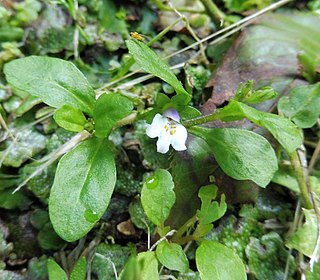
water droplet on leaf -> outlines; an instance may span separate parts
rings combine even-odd
[[[87,209],[84,214],[84,216],[87,221],[91,223],[95,223],[99,218],[97,212],[95,211],[90,210],[92,209]]]
[[[149,177],[146,182],[146,187],[149,189],[154,189],[156,188],[158,184],[158,180],[157,176],[153,175],[154,176]]]

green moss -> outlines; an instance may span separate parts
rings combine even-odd
[[[1,228],[0,229],[0,259],[2,260],[6,258],[10,253],[13,249],[13,244],[11,243],[7,243],[7,242],[5,238],[5,234]]]
[[[98,246],[92,264],[92,272],[97,276],[98,280],[114,280],[116,279],[113,268],[113,263],[115,267],[118,274],[120,273],[126,262],[130,254],[130,249],[127,247],[121,246],[117,244],[107,244],[103,243]]]
[[[45,280],[48,279],[47,262],[47,258],[46,256],[42,256],[39,258],[33,258],[29,260],[28,266],[27,279],[41,280]]]
[[[41,199],[46,203],[49,196],[51,187],[53,183],[54,177],[55,176],[56,164],[53,164],[46,168],[39,174],[30,179],[27,184],[28,189],[33,192],[35,196]],[[32,164],[25,165],[22,170],[22,176],[23,180],[24,180],[34,172],[42,166],[37,163],[30,163]]]
[[[139,180],[136,180],[133,176],[134,173],[129,170],[119,169],[117,169],[117,179],[115,187],[115,191],[121,194],[125,195],[129,197],[133,196],[140,192],[141,188],[141,184]]]
[[[289,260],[289,268],[288,279],[293,279],[292,276],[295,270],[295,264],[294,257],[289,254],[287,249],[285,248],[284,243],[280,236],[275,232],[270,232],[259,239],[254,237],[250,237],[250,242],[246,249],[246,255],[248,259],[248,263],[250,272],[254,274],[257,280],[280,280],[284,279],[285,268],[287,260]]]
[[[262,225],[253,219],[248,219],[242,218],[238,219],[234,216],[230,216],[226,219],[223,219],[218,228],[213,229],[213,231],[209,234],[207,238],[213,240],[219,241],[232,249],[245,261],[246,259],[245,251],[246,247],[249,243],[252,236],[258,237],[263,234],[263,229]]]
[[[3,165],[15,167],[20,167],[22,163],[33,157],[45,148],[46,137],[41,134],[32,128],[25,127],[23,128],[19,125],[18,125],[10,131],[18,141],[13,142],[11,138],[7,139],[5,143],[6,145],[6,150],[0,152],[0,157],[4,157]]]
[[[148,227],[151,234],[152,234],[155,228],[155,225],[149,220],[144,211],[141,203],[140,198],[137,198],[131,202],[129,207],[129,211],[132,223],[137,227],[141,229],[145,230],[145,232],[148,232]]]
[[[62,128],[58,128],[56,131],[47,142],[46,145],[46,146],[48,153],[49,153],[57,149],[62,145],[71,139],[75,134],[75,133],[68,131]]]

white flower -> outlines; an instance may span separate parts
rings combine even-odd
[[[169,149],[170,143],[174,149],[178,151],[182,151],[187,149],[185,144],[187,137],[187,130],[183,125],[179,123],[180,119],[178,112],[174,109],[169,109],[164,112],[163,116],[159,114],[156,114],[151,124],[146,128],[146,134],[151,138],[158,137],[157,146],[157,151],[161,153],[167,153]]]

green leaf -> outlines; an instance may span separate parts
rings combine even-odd
[[[158,262],[155,255],[155,252],[142,252],[136,256],[132,255],[128,260],[124,268],[121,272],[119,276],[119,280],[159,280],[158,267]]]
[[[94,137],[85,141],[62,157],[58,165],[49,200],[49,215],[54,228],[58,235],[67,241],[72,242],[84,236],[95,224],[102,216],[107,208],[114,188],[116,177],[116,170],[113,155],[108,144],[107,140],[98,139]]]
[[[286,245],[290,248],[295,249],[301,253],[309,257],[311,257],[316,246],[317,238],[317,234],[318,230],[317,226],[318,224],[318,220],[314,210],[311,210],[303,209],[304,214],[306,220],[303,226],[291,237],[289,239]]]
[[[125,11],[121,9],[117,11],[117,6],[115,2],[111,0],[102,0],[100,3],[100,0],[97,8],[98,10],[99,25],[101,24],[102,27],[111,33],[117,33],[119,32],[126,35],[128,34],[127,27],[125,20],[126,16],[121,16],[121,13],[125,13]]]
[[[261,187],[265,187],[269,183],[278,167],[275,153],[271,145],[266,139],[259,135],[250,131],[231,128],[219,128],[211,129],[200,127],[191,127],[190,132],[204,139],[208,143],[215,158],[224,172],[231,177],[238,180],[251,180]]]
[[[194,232],[193,231],[193,236],[195,240],[202,240],[213,228],[213,224],[208,224],[198,223],[198,224]]]
[[[279,111],[283,112],[285,116],[292,120],[298,127],[303,128],[309,128],[313,126],[317,121],[319,117],[320,113],[320,83],[312,85],[295,87],[288,95],[283,97],[279,100],[278,107]]]
[[[117,272],[120,272],[124,267],[130,255],[131,251],[128,246],[122,246],[118,244],[108,244],[101,242],[96,248],[94,257],[91,264],[91,270],[98,280],[99,279],[104,280],[115,279],[115,272],[113,266],[114,266]],[[127,279],[129,278],[124,278]]]
[[[157,107],[161,108],[165,106],[166,104],[170,103],[170,98],[166,95],[164,93],[158,92],[155,98],[155,102],[157,106]]]
[[[214,241],[204,240],[199,247],[196,252],[196,264],[202,280],[213,280],[211,279],[220,280],[243,280],[247,279],[245,267],[238,255],[231,249],[219,243]]]
[[[5,26],[1,26],[0,29],[0,42],[8,42],[19,41],[22,39],[24,32],[24,30],[23,29],[19,27]]]
[[[306,271],[307,280],[316,280],[320,279],[320,262],[319,262],[315,263],[315,264],[313,268],[313,270],[312,272],[310,266]]]
[[[203,186],[199,191],[199,196],[202,202],[200,212],[198,209],[197,214],[197,215],[199,219],[199,222],[203,224],[209,224],[221,218],[225,213],[227,209],[227,205],[225,202],[225,195],[223,194],[222,193],[220,205],[217,201],[211,201],[216,197],[218,188],[214,185],[213,184],[211,185]]]
[[[47,265],[48,271],[49,280],[68,280],[67,274],[65,272],[53,259],[48,259]]]
[[[183,272],[187,272],[189,269],[189,265],[187,257],[181,246],[177,244],[173,243],[168,243],[167,241],[163,241],[157,246],[156,251],[156,255],[161,264],[168,268],[168,269]]]
[[[95,95],[94,91],[83,74],[79,70],[75,65],[70,62],[61,59],[48,57],[31,56],[25,58],[17,59],[4,65],[4,71],[7,80],[14,90],[18,90],[41,98],[43,102],[55,108],[59,108],[67,104],[84,112],[91,116],[93,112],[95,101]]]
[[[128,259],[124,267],[119,276],[119,280],[135,280],[139,278],[142,268],[142,264],[137,261],[137,256],[135,255],[131,255]]]
[[[86,278],[86,272],[87,262],[85,256],[84,256],[80,258],[75,265],[70,276],[70,280],[85,280]]]
[[[151,49],[144,43],[134,39],[126,40],[126,44],[128,48],[130,53],[131,53],[135,60],[144,71],[158,77],[172,86],[178,94],[184,94],[189,96],[189,94],[183,87],[181,83],[174,74],[166,63]]]
[[[21,123],[21,125],[17,125],[13,128],[10,128],[11,133],[13,134],[18,141],[13,141],[11,138],[6,140],[5,145],[6,143],[6,150],[0,151],[0,158],[4,157],[3,161],[3,165],[8,166],[19,167],[23,163],[36,155],[44,149],[46,144],[46,137],[37,131],[33,128],[29,126],[22,127],[25,123]]]
[[[86,119],[84,115],[81,110],[75,108],[69,105],[65,105],[58,109],[57,109],[53,117],[59,126],[67,130],[74,132],[80,132],[84,130],[84,126],[86,122]]]
[[[65,243],[56,233],[53,228],[51,223],[49,222],[48,222],[40,229],[38,234],[37,236],[37,240],[41,248],[45,249],[46,250],[57,250],[61,248]]]
[[[18,192],[12,193],[15,189],[15,187],[11,188],[9,188],[1,190],[0,193],[0,208],[9,209],[13,209],[18,208],[23,209],[27,207],[31,204],[31,202],[26,193],[22,190]],[[3,181],[1,181],[2,185]]]
[[[198,189],[207,181],[208,177],[218,166],[218,165],[213,158],[210,147],[203,139],[190,135],[188,138],[188,149],[182,153],[175,153],[171,161],[171,165],[170,165],[175,187],[173,188],[176,195],[176,201],[171,211],[171,214],[166,222],[174,228],[179,228],[189,219],[193,216],[200,207],[200,201],[198,197]]]
[[[17,116],[21,116],[25,113],[31,109],[36,105],[41,103],[42,102],[40,98],[30,95],[29,95],[18,108],[15,112]]]
[[[219,111],[216,116],[219,119],[225,121],[232,121],[241,119],[245,117],[249,119],[254,123],[260,126],[264,126],[279,142],[283,146],[285,150],[291,153],[297,149],[302,143],[302,138],[300,134],[299,130],[289,119],[273,114],[265,112],[260,111],[243,103],[235,101],[231,101],[228,105]]]
[[[175,201],[175,194],[173,190],[174,186],[171,175],[168,171],[162,169],[158,169],[152,176],[147,179],[142,188],[141,197],[141,202],[145,212],[151,221],[158,226],[161,226],[164,221],[166,220]]]
[[[132,102],[127,98],[117,93],[111,93],[109,94],[105,94],[101,95],[97,101],[93,117],[95,122],[95,131],[96,129],[95,135],[98,137],[106,137],[111,131],[116,122],[120,120],[129,115],[133,108]]]
[[[275,92],[273,88],[269,86],[265,87],[262,88],[258,90],[254,90],[253,87],[253,80],[249,80],[246,84],[240,83],[237,89],[236,95],[235,96],[235,100],[241,102],[248,104],[252,104],[261,103],[261,102],[275,98],[277,96],[277,92]]]
[[[159,280],[158,267],[158,262],[156,258],[155,252],[141,252],[143,253],[139,253],[137,257],[137,261],[141,264],[142,268],[139,279],[144,280]]]
[[[279,166],[279,170],[275,173],[273,178],[272,181],[273,182],[275,183],[286,187],[292,191],[297,192],[295,193],[300,193],[299,184],[296,178],[296,175],[294,170],[289,166],[284,164]]]

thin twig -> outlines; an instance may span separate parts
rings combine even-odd
[[[299,221],[300,214],[301,210],[301,201],[299,200],[298,199],[295,211],[294,218],[293,222],[288,232],[288,235],[291,236],[296,231]],[[288,253],[288,257],[287,258],[285,270],[283,280],[287,280],[289,275],[290,262],[290,258],[292,251],[292,249],[290,249]]]
[[[309,162],[308,171],[309,174],[313,169],[314,166],[316,162],[319,158],[320,150],[320,140],[319,140],[316,146],[313,154]]]
[[[168,1],[168,5],[172,8],[179,17],[182,18],[185,24],[186,28],[189,32],[192,37],[198,42],[200,41],[199,37],[197,36],[191,27],[187,18],[187,17],[182,14],[175,8],[171,2],[172,1]],[[205,49],[202,43],[199,43],[200,52],[203,60],[207,65],[209,63],[206,57],[205,50]]]
[[[215,44],[225,38],[230,36],[240,30],[244,27],[248,25],[262,15],[266,13],[276,9],[292,1],[293,0],[284,0],[274,3],[258,12],[247,17],[237,22],[206,37],[188,46],[165,57],[162,59],[167,59],[193,48],[200,44],[212,39],[212,38],[216,37],[225,32],[231,30],[231,31],[216,39],[209,43],[211,45]],[[104,85],[100,88],[96,90],[96,94],[100,95],[108,88],[111,86],[140,72],[140,70],[137,70],[122,77],[117,80],[111,82]],[[139,83],[147,80],[153,77],[150,73],[117,87],[119,89],[129,88]],[[183,68],[186,62],[177,64],[169,68],[178,69]]]
[[[12,193],[13,194],[20,190],[25,184],[31,180],[31,179],[39,174],[54,162],[60,157],[76,146],[77,144],[86,139],[91,135],[86,131],[84,131],[77,134],[67,142],[53,152],[48,155],[40,160],[45,161],[47,158],[48,160],[35,171],[24,180]]]
[[[95,255],[108,261],[111,265],[113,269],[114,274],[116,279],[118,279],[118,275],[115,265],[110,258],[107,257],[99,253],[95,253]]]
[[[148,234],[147,239],[147,247],[149,251],[151,244],[151,237],[150,228],[147,223],[144,219],[141,219],[141,220],[145,225],[147,228],[147,236]]]
[[[262,15],[266,13],[276,9],[288,3],[294,1],[292,0],[281,0],[281,1],[274,3],[263,9],[231,25],[212,34],[211,34],[197,42],[186,47],[178,51],[171,54],[171,55],[165,58],[171,57],[186,51],[187,50],[191,49],[197,46],[201,43],[205,42],[223,33],[241,25],[247,22],[251,22],[255,20]]]
[[[304,172],[304,168],[305,164],[303,159],[301,162],[300,156],[299,158],[298,152],[294,151],[293,153],[289,154],[289,155],[293,170],[294,170],[295,176],[298,182],[301,196],[303,201],[303,206],[308,209],[312,209],[313,208],[313,204],[311,200],[310,193],[308,189],[308,185],[307,185],[305,176]]]
[[[150,252],[153,251],[158,244],[167,239],[167,237],[169,237],[173,235],[175,232],[176,234],[176,230],[172,230],[168,232],[165,236],[161,238],[156,242],[155,242],[149,250]]]
[[[1,112],[0,115],[0,127],[2,126],[6,132],[15,144],[17,142],[15,138],[12,134],[8,127],[7,126],[5,120],[3,118]]]
[[[224,21],[225,15],[217,6],[212,0],[200,0],[205,7],[206,10],[217,27],[222,26]]]

